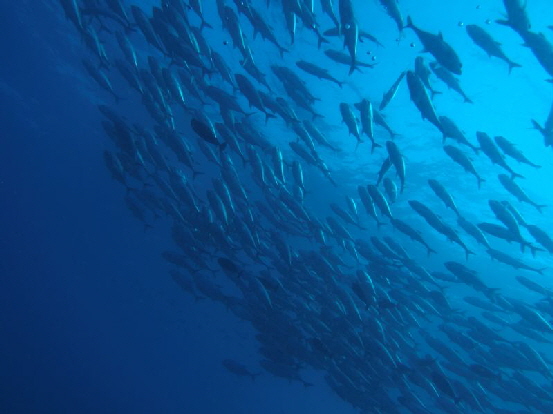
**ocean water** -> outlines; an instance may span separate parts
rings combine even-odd
[[[173,72],[180,66],[147,42],[133,22],[126,32],[119,18],[87,8],[86,3],[108,11],[108,1],[0,1],[1,50],[0,81],[2,140],[0,155],[1,301],[0,411],[8,413],[280,413],[552,412],[551,340],[553,311],[548,291],[553,288],[550,254],[520,225],[522,239],[543,250],[532,255],[529,249],[487,235],[490,246],[540,271],[513,268],[494,259],[458,226],[456,214],[436,196],[426,181],[435,178],[449,191],[463,217],[473,223],[499,223],[487,200],[509,200],[528,223],[553,232],[550,206],[539,210],[518,200],[499,183],[497,176],[506,172],[482,153],[448,140],[468,155],[484,181],[479,189],[475,178],[444,153],[441,131],[420,116],[404,78],[384,113],[406,167],[405,189],[390,206],[393,216],[417,229],[436,255],[398,231],[377,208],[380,230],[362,206],[357,186],[375,184],[378,171],[388,155],[385,143],[392,138],[379,124],[374,126],[374,140],[383,146],[372,151],[367,135],[359,145],[343,123],[339,103],[347,103],[360,123],[354,104],[368,98],[375,108],[401,72],[413,69],[416,56],[433,61],[411,28],[400,32],[379,1],[352,1],[358,26],[376,37],[382,46],[365,39],[357,44],[357,59],[375,66],[348,74],[349,66],[332,62],[323,52],[328,49],[342,50],[343,38],[330,35],[319,49],[316,35],[298,19],[294,44],[289,38],[280,0],[251,2],[286,51],[281,58],[275,45],[254,35],[250,23],[231,0],[224,1],[238,16],[245,40],[270,89],[249,77],[256,90],[284,98],[296,111],[299,120],[313,121],[336,151],[315,143],[318,166],[309,165],[289,148],[298,136],[280,116],[268,119],[216,73],[194,71],[205,105],[183,87],[187,111],[165,89],[163,93],[174,118],[163,118],[189,146],[197,179],[162,141],[157,146],[167,161],[166,169],[154,169],[147,159],[139,180],[130,176],[137,159],[125,166],[129,191],[109,175],[103,152],[122,153],[101,124],[111,121],[98,108],[102,104],[116,113],[138,141],[135,124],[153,132],[157,122],[148,111],[139,92],[129,86],[114,64],[125,59],[114,34],[120,30],[135,48],[140,69],[151,73],[148,56]],[[507,164],[523,177],[514,180],[538,205],[553,206],[551,150],[530,120],[545,124],[553,101],[550,77],[514,29],[495,22],[506,15],[504,1],[397,1],[404,21],[409,15],[417,27],[433,34],[441,33],[463,62],[460,84],[472,105],[432,74],[435,113],[452,118],[473,145],[478,146],[476,131],[508,138],[538,169],[505,157]],[[222,150],[204,141],[190,128],[190,119],[206,116],[215,123],[223,122],[218,107],[205,93],[206,85],[218,86],[234,96],[254,128],[283,153],[286,184],[274,183],[266,176],[274,173],[272,150],[239,142],[248,160],[245,166],[229,144]],[[404,248],[410,260],[430,272],[447,272],[444,262],[455,261],[476,272],[481,282],[454,283],[415,274],[403,260],[386,258],[373,247],[377,259],[352,254],[373,237],[390,237]],[[201,32],[206,43],[222,56],[232,73],[245,74],[242,55],[223,26],[214,1],[200,1],[207,26]],[[224,168],[216,163],[225,155],[233,161],[248,201],[231,191],[237,209],[224,224],[218,204],[205,198]],[[286,66],[296,73],[316,99],[311,108],[323,117],[315,119],[289,97],[270,66]],[[513,68],[474,45],[465,29],[468,24],[479,24],[499,42],[508,58],[522,66]],[[433,229],[409,206],[412,199],[426,204],[474,252],[466,260],[464,249]],[[546,0],[531,0],[526,7],[532,30],[553,42],[553,14]],[[61,3],[80,6],[83,28],[94,29],[109,61],[103,64],[65,13]],[[174,171],[183,171],[200,207],[197,212],[163,186]],[[368,307],[354,290],[358,269],[369,274],[377,290]],[[301,163],[305,182],[304,200],[286,203],[285,187],[295,200],[292,162]],[[313,77],[295,65],[301,59],[327,69],[343,86]],[[260,364],[271,352],[272,357],[302,380],[278,378]],[[332,202],[349,212],[346,196],[357,201],[358,225],[347,223],[330,208]],[[105,90],[84,70],[83,58],[109,78],[117,99]],[[132,23],[131,4],[150,17],[160,1],[121,1]],[[316,0],[313,11],[321,33],[335,26]],[[465,349],[443,332],[447,325],[478,343]],[[129,210],[126,198],[142,194],[142,222]],[[221,363],[229,359],[247,368],[256,379],[235,374]],[[173,240],[175,222],[191,232],[182,249]],[[183,291],[170,275],[175,271],[194,286],[194,295]],[[168,250],[185,255],[187,265],[180,268],[166,259]],[[259,210],[257,201],[280,213],[276,225]],[[332,216],[353,238],[340,236],[325,223]],[[435,349],[432,338],[460,356],[460,362]],[[198,283],[201,279],[218,289],[211,299]],[[186,7],[191,27],[200,27],[199,15]],[[519,283],[521,276],[539,285],[541,294]],[[265,182],[259,181],[254,158],[263,161]],[[231,260],[238,272],[221,269],[221,257]],[[197,142],[213,150],[215,162],[207,159]],[[493,333],[480,332],[474,320],[487,324]],[[386,175],[399,186],[398,176],[392,166]],[[490,312],[506,323],[491,322],[482,312]],[[324,253],[330,251],[345,263],[335,264]],[[157,206],[147,205],[146,195],[154,194]],[[277,239],[283,240],[291,259],[286,258]],[[330,264],[322,271],[317,257]],[[478,299],[480,306],[466,302],[467,297]],[[299,214],[289,206],[304,206]],[[206,55],[202,63],[212,72]]]

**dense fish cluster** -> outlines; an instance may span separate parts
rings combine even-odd
[[[319,369],[334,392],[363,413],[553,413],[553,356],[543,353],[553,337],[553,294],[537,277],[550,274],[542,259],[553,252],[553,240],[544,229],[527,221],[518,210],[529,205],[541,214],[547,207],[525,191],[525,171],[540,169],[510,138],[482,130],[469,138],[456,120],[456,114],[440,112],[440,101],[459,98],[462,105],[477,105],[477,96],[468,97],[461,82],[464,68],[460,54],[442,34],[425,28],[425,22],[405,15],[400,0],[381,0],[370,5],[354,0],[209,0],[163,0],[148,10],[116,0],[58,0],[88,50],[82,67],[107,95],[100,106],[102,128],[111,141],[103,156],[110,175],[127,189],[124,199],[131,213],[148,228],[159,218],[169,221],[175,249],[162,253],[171,266],[170,276],[186,293],[219,302],[256,329],[261,369],[269,374],[308,385],[303,369]],[[496,0],[499,21],[465,25],[467,47],[504,61],[508,71],[525,71],[526,62],[515,62],[508,56],[518,45],[501,45],[493,36],[501,30],[513,30],[530,52],[528,65],[538,64],[553,78],[553,46],[547,35],[533,27],[523,0]],[[466,177],[471,199],[489,217],[478,222],[454,201],[463,195],[436,171],[417,171],[432,199],[422,198],[421,180],[411,186],[409,162],[415,139],[396,132],[406,126],[389,124],[398,89],[406,87],[411,101],[404,111],[421,112],[420,124],[428,124],[447,168]],[[401,42],[413,42],[425,50],[409,66],[397,68],[390,86],[377,81],[378,60],[360,52],[361,47],[392,48],[359,24],[364,13],[391,19]],[[536,298],[533,302],[517,298],[488,283],[488,275],[474,269],[478,261],[488,262],[499,273],[510,267],[521,272],[508,280]],[[375,96],[321,102],[322,91],[335,90],[334,97],[362,82],[371,82]],[[553,146],[553,109],[545,122],[529,119],[548,147]],[[233,374],[254,377],[261,371],[227,358],[222,365]],[[360,176],[344,170],[336,160],[362,156],[366,171]],[[488,199],[478,194],[494,182],[505,190]],[[338,116],[343,124],[328,122]]]

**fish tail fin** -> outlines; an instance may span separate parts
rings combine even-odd
[[[287,49],[281,46],[278,46],[278,48],[281,58],[285,57],[284,56],[284,53],[289,51]]]
[[[436,253],[438,252],[433,249],[429,247],[427,247],[428,255],[429,257],[431,253],[438,254]]]
[[[525,178],[525,177],[513,171],[512,173],[511,171],[511,179],[514,180],[516,178]]]
[[[221,153],[223,152],[227,145],[227,142],[221,142],[223,143],[219,144],[219,149]]]
[[[268,113],[265,113],[266,117],[265,122],[267,123],[269,119],[274,118],[276,118],[276,115]]]
[[[482,188],[481,187],[481,183],[487,181],[479,176],[477,176],[478,184],[478,189]]]
[[[532,119],[531,118],[532,128],[535,129],[536,129],[540,131],[540,132],[544,130],[541,126],[536,120]]]
[[[376,221],[377,226],[377,230],[379,230],[381,226],[385,225],[387,224],[382,222]]]
[[[354,72],[357,67],[356,64],[355,60],[351,63],[350,68],[350,69],[348,73],[350,75]]]
[[[517,63],[512,61],[508,61],[509,69],[509,74],[511,73],[513,68],[521,67],[523,66]]]
[[[474,102],[469,98],[465,96],[464,98],[464,102],[467,103],[473,104]]]
[[[529,163],[529,165],[537,169],[540,169],[541,167],[541,165],[538,165],[533,163]]]
[[[200,175],[204,174],[204,173],[200,171],[192,170],[193,177],[192,177],[194,181],[198,175]]]
[[[200,27],[200,31],[202,31],[205,27],[213,29],[213,26],[208,23],[202,18]]]
[[[323,43],[329,43],[329,41],[323,36],[318,32],[317,31],[318,43],[318,49],[320,49]]]
[[[538,268],[540,269],[536,269],[536,272],[540,274],[541,275],[543,275],[543,272],[548,268]]]
[[[374,152],[375,148],[383,147],[382,146],[382,145],[377,143],[373,141],[371,147],[371,155]]]
[[[435,95],[439,95],[444,94],[440,91],[437,91],[432,89],[431,90],[430,89],[431,95],[432,100],[435,96]]]
[[[546,205],[542,205],[536,204],[534,205],[536,209],[537,209],[539,213],[542,213],[542,209],[548,206]]]
[[[466,251],[466,259],[468,262],[469,255],[472,254],[474,255],[476,253],[467,248]]]
[[[405,27],[410,28],[414,28],[412,20],[410,16],[407,16],[407,18],[406,22]]]
[[[303,382],[304,387],[311,387],[315,385],[304,380],[301,380],[302,384]]]
[[[252,381],[256,381],[255,380],[256,377],[261,375],[263,373],[254,373],[256,374],[252,374],[250,375],[252,379]]]

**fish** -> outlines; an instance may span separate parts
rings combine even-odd
[[[420,232],[419,232],[414,229],[409,225],[403,221],[399,219],[391,218],[390,222],[394,227],[394,228],[408,236],[411,239],[423,245],[427,250],[429,255],[432,253],[438,253],[434,250],[428,244],[423,238]]]
[[[400,189],[400,193],[403,193],[404,188],[405,184],[405,166],[404,159],[397,145],[392,141],[387,141],[386,146],[388,153],[390,161],[396,170],[401,184]]]
[[[472,149],[477,155],[480,149],[468,141],[464,134],[450,118],[446,116],[439,116],[439,121],[441,126],[441,130],[443,134],[443,142],[445,142],[447,138],[452,138],[460,144],[465,145]]]
[[[376,185],[378,186],[384,177],[384,176],[388,170],[392,165],[392,163],[389,157],[387,157],[382,164],[380,169],[378,173],[378,176]]]
[[[383,94],[383,97],[381,102],[379,106],[379,110],[382,111],[391,101],[395,95],[406,73],[406,71],[402,71],[396,80],[391,86],[388,90],[388,91]]]
[[[477,225],[475,225],[463,217],[459,215],[457,219],[457,223],[465,232],[471,236],[480,244],[488,248],[492,248],[491,247],[485,236]]]
[[[269,113],[266,109],[260,96],[258,92],[253,85],[246,76],[240,74],[236,74],[235,79],[239,89],[247,99],[250,105],[258,109],[265,114],[266,121],[271,118],[277,118],[274,114]]]
[[[450,208],[456,213],[459,218],[460,214],[458,210],[452,197],[443,185],[434,179],[429,179],[428,182],[429,185],[436,195],[443,201],[446,206]]]
[[[303,60],[296,61],[296,66],[306,72],[320,79],[325,79],[335,83],[341,88],[344,82],[339,81],[328,73],[328,70],[311,63]]]
[[[548,207],[545,205],[541,205],[531,200],[523,190],[515,183],[513,179],[505,174],[499,174],[498,178],[500,182],[506,190],[516,197],[519,201],[527,203],[533,206],[541,213],[543,208]]]
[[[507,164],[503,156],[498,149],[494,143],[489,135],[481,131],[477,131],[476,135],[482,151],[490,160],[491,162],[500,166],[506,170],[510,173],[512,178],[524,178],[523,176],[513,171]]]
[[[370,183],[367,187],[368,192],[375,205],[378,207],[382,214],[386,215],[388,218],[392,219],[393,217],[388,203],[385,198],[376,186]]]
[[[502,136],[495,136],[494,140],[497,146],[502,150],[505,155],[507,155],[521,163],[523,163],[538,169],[542,167],[529,161],[520,150],[518,150],[514,144],[506,138]]]
[[[544,139],[544,146],[546,147],[553,146],[553,103],[550,108],[549,113],[544,126],[541,126],[536,120],[532,119],[531,121],[533,128],[539,131],[542,135]]]
[[[351,108],[349,104],[345,103],[339,103],[339,107],[342,118],[342,122],[346,124],[347,128],[348,128],[349,134],[353,135],[357,140],[357,145],[363,142],[361,138],[357,122]]]
[[[222,360],[222,365],[230,372],[238,376],[246,376],[251,377],[253,381],[258,376],[262,374],[258,373],[255,374],[250,372],[244,365],[234,360],[228,359]]]
[[[495,21],[496,23],[510,27],[514,30],[519,34],[527,33],[531,27],[531,24],[526,11],[526,2],[523,6],[521,0],[503,0],[504,5],[507,13],[507,20],[500,19]]]
[[[524,46],[528,47],[532,52],[542,67],[552,78],[551,78],[546,81],[553,82],[553,45],[543,33],[536,33],[529,31],[518,32],[524,41]]]
[[[421,81],[426,88],[431,94],[432,100],[436,94],[441,94],[442,92],[433,89],[430,83],[430,76],[432,72],[426,65],[422,56],[417,56],[415,59],[415,65],[414,69],[415,74],[419,77]]]
[[[364,99],[360,102],[354,104],[354,107],[360,111],[360,119],[362,127],[362,133],[368,136],[371,141],[371,153],[373,153],[375,148],[381,147],[381,145],[375,142],[374,136],[373,123],[373,115],[374,113],[372,104],[368,99]]]
[[[461,87],[458,79],[453,76],[451,72],[439,65],[434,62],[430,62],[430,67],[433,73],[448,86],[448,88],[452,89],[462,96],[465,103],[474,103],[466,94]]]
[[[391,203],[395,203],[397,199],[397,188],[395,184],[389,177],[385,177],[383,181],[383,185],[389,201]]]
[[[509,59],[505,54],[501,48],[501,44],[494,39],[488,32],[481,27],[472,23],[471,25],[466,25],[466,29],[467,33],[474,43],[486,52],[490,57],[494,56],[499,58],[507,63],[509,67],[509,72],[511,72],[513,68],[521,67],[521,65]]]
[[[430,33],[416,27],[413,23],[409,15],[405,27],[412,29],[416,34],[423,45],[425,51],[431,53],[438,63],[452,73],[458,75],[462,75],[462,64],[456,52],[443,38],[441,32],[437,35]]]
[[[201,138],[205,141],[213,145],[218,146],[221,151],[224,150],[227,144],[226,142],[219,142],[216,135],[214,128],[206,123],[195,118],[191,118],[190,124],[195,133]]]
[[[325,55],[334,62],[346,65],[351,65],[351,59],[348,55],[343,53],[343,52],[332,49],[328,49],[324,51]],[[360,61],[356,59],[353,69],[361,72],[361,68],[374,68],[375,64],[366,62]]]
[[[499,251],[495,249],[486,249],[491,258],[508,265],[516,269],[521,269],[535,272],[541,275],[547,269],[543,268],[535,268],[527,265],[521,261],[503,252]]]
[[[400,34],[402,33],[404,26],[403,18],[401,14],[397,0],[379,0],[381,5],[383,6],[387,13],[394,21]]]
[[[553,239],[542,229],[535,225],[527,225],[526,227],[528,231],[535,240],[538,243],[546,249],[549,253],[553,253]]]
[[[333,0],[321,0],[321,6],[323,13],[325,13],[333,22],[337,29],[338,28],[339,28],[340,23],[339,25],[338,19],[334,11]],[[326,35],[326,32],[323,34]]]
[[[362,203],[365,208],[366,212],[374,219],[377,225],[377,228],[380,228],[380,226],[386,224],[379,221],[378,218],[373,200],[368,191],[366,187],[362,185],[358,185],[358,193],[360,197]]]
[[[487,181],[481,177],[476,171],[469,157],[456,147],[449,145],[445,145],[443,148],[446,153],[451,159],[464,168],[465,171],[470,173],[475,176],[477,180],[478,188],[480,188],[482,182]]]
[[[410,94],[410,98],[420,112],[423,119],[426,119],[434,125],[441,131],[441,125],[432,103],[422,82],[415,73],[408,70],[406,76]]]

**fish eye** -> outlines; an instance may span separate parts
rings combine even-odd
[[[415,47],[415,43],[411,42],[413,43],[410,43],[410,47],[413,47],[411,48]]]
[[[223,41],[224,46],[225,45],[228,45],[228,41]]]
[[[459,20],[458,25],[459,27],[463,27],[464,26],[464,22],[460,21]]]
[[[490,23],[491,25],[491,20],[489,19],[488,19],[484,22],[489,25]]]
[[[348,24],[346,24],[345,27],[345,29],[349,29],[352,27]]]
[[[376,60],[376,56],[372,56],[372,61],[375,61]]]

